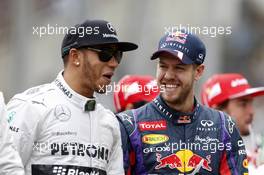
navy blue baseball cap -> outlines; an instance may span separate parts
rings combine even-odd
[[[102,20],[86,20],[86,21],[80,24],[75,25],[75,26],[70,28],[64,38],[62,42],[61,51],[62,59],[65,55],[69,54],[70,49],[74,48],[78,49],[78,48],[101,45],[114,45],[118,48],[117,49],[123,52],[137,49],[139,47],[135,44],[130,42],[120,42],[118,39],[117,34],[115,29],[110,22]]]
[[[174,33],[169,33],[164,36],[160,39],[158,50],[152,55],[151,60],[158,58],[162,53],[168,53],[179,58],[183,64],[197,64],[199,65],[203,63],[206,55],[206,49],[204,43],[196,36],[190,33],[187,33],[183,31],[178,31]]]

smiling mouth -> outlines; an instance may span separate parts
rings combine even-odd
[[[173,89],[175,89],[181,86],[178,84],[162,84],[161,87],[167,89],[168,90]]]
[[[180,86],[178,85],[171,85],[167,84],[169,85],[165,85],[165,88],[176,88]]]

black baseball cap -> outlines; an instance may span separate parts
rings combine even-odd
[[[151,60],[155,59],[159,57],[161,53],[168,53],[173,55],[180,59],[183,64],[197,64],[199,65],[203,63],[206,55],[206,49],[204,44],[196,35],[182,31],[177,31],[177,32],[165,34],[160,40],[158,48],[158,50],[152,55]]]
[[[123,52],[134,50],[138,48],[136,44],[128,42],[120,42],[118,39],[116,31],[110,22],[102,20],[86,20],[84,23],[78,24],[73,27],[70,28],[64,38],[62,42],[61,51],[62,59],[65,55],[69,54],[70,49],[75,48],[79,48],[91,46],[104,45],[114,45],[118,48],[117,49]]]

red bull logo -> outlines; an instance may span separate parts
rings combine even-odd
[[[178,32],[171,33],[166,39],[166,41],[176,41],[182,43],[180,44],[185,44],[188,34],[180,32],[181,31],[176,31]]]
[[[156,152],[157,160],[159,163],[160,164],[156,166],[155,169],[158,169],[163,168],[167,166],[171,169],[174,169],[178,167],[182,167],[182,163],[180,158],[175,154],[172,154],[168,156],[161,158],[161,156],[158,152],[157,154]]]
[[[158,153],[156,153],[157,161],[159,164],[154,168],[157,169],[165,168],[167,167],[171,169],[177,169],[181,172],[183,173],[186,172],[190,172],[194,171],[199,172],[199,171],[201,168],[208,171],[212,171],[212,169],[209,164],[211,163],[211,155],[206,156],[206,158],[204,158],[201,156],[194,153],[190,150],[181,150],[173,154],[163,157]]]
[[[192,158],[190,158],[188,163],[187,166],[195,168],[200,164],[201,164],[201,167],[206,170],[208,171],[212,171],[212,169],[209,165],[211,162],[211,155],[208,155],[206,158],[206,159],[196,154],[192,154],[194,155],[190,157]]]

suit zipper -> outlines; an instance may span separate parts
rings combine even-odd
[[[92,141],[92,120],[91,115],[89,110],[88,114],[89,118],[89,126],[90,130],[89,135],[89,142],[91,143],[89,143],[91,147]],[[92,168],[92,157],[90,157],[90,165]]]

